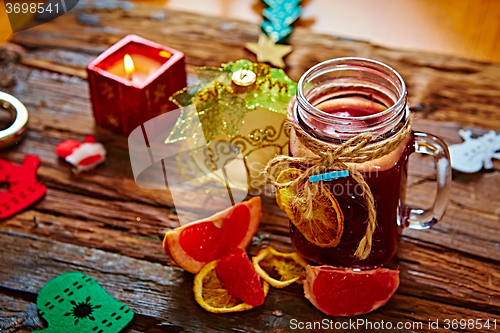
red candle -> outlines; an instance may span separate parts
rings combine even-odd
[[[126,135],[143,123],[157,116],[177,108],[168,98],[175,92],[186,86],[186,73],[183,53],[150,41],[135,35],[128,35],[92,61],[87,67],[90,92],[95,120],[98,125],[119,134]]]

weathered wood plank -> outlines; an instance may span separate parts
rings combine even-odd
[[[400,267],[402,288],[410,295],[419,296],[458,305],[483,309],[487,311],[500,311],[500,274],[497,269],[497,263],[492,263],[487,260],[472,257],[459,252],[416,240],[410,232],[410,238],[404,236],[397,255],[391,264],[394,267]],[[133,217],[129,220],[109,219],[100,217],[99,214],[108,215],[93,208],[94,216],[90,218],[85,217],[89,209],[80,202],[90,201],[72,194],[67,196],[75,213],[66,210],[58,211],[56,206],[46,210],[54,213],[40,212],[35,210],[23,213],[5,223],[2,228],[43,236],[62,241],[101,249],[137,258],[141,258],[165,264],[175,265],[162,249],[162,237],[170,222],[158,222],[150,225],[145,217],[143,228]],[[254,256],[262,246],[270,245],[282,251],[293,251],[288,235],[288,220],[283,216],[276,215],[272,209],[274,202],[266,198],[264,202],[264,212],[263,221],[253,244],[248,250]],[[466,290],[462,288],[464,274],[470,274],[470,284]],[[453,237],[448,242],[458,250],[461,248],[457,237]],[[62,205],[67,201],[63,200],[58,204]],[[108,202],[108,206],[112,208],[113,204]],[[434,240],[438,237],[429,236]],[[439,234],[439,230],[433,232]]]
[[[191,288],[192,276],[176,268],[161,248],[161,239],[165,231],[178,225],[170,191],[139,189],[132,178],[126,139],[95,128],[90,108],[86,80],[14,63],[10,60],[0,59],[0,74],[7,73],[9,78],[0,80],[1,89],[12,93],[28,106],[31,118],[30,129],[25,141],[15,147],[0,152],[0,157],[20,163],[26,153],[35,153],[43,159],[38,178],[49,187],[48,195],[30,209],[0,223],[0,244],[9,244],[7,253],[21,253],[22,246],[29,250],[21,255],[22,261],[0,266],[0,287],[11,288],[32,296],[53,276],[69,270],[81,270],[101,279],[120,297],[132,303],[141,315],[143,321],[130,329],[140,331],[153,330],[160,320],[178,326],[164,329],[173,332],[189,327],[194,331],[212,332],[230,331],[229,323],[241,331],[286,331],[291,318],[308,321],[324,319],[301,295],[300,287],[272,292],[265,306],[245,314],[218,316],[205,313],[192,301]],[[470,175],[455,173],[450,207],[444,219],[433,230],[422,232],[405,230],[398,255],[390,264],[401,269],[401,285],[398,293],[385,308],[364,317],[371,320],[424,321],[430,319],[497,318],[500,313],[499,241],[500,230],[499,209],[500,162],[495,161],[494,170]],[[444,56],[379,48],[366,43],[342,40],[296,28],[291,41],[296,50],[287,58],[289,76],[297,80],[307,68],[323,60],[341,56],[364,56],[385,62],[400,72],[408,84],[410,105],[417,114],[415,128],[439,135],[449,143],[459,143],[458,128],[471,125],[479,135],[488,129],[500,130],[500,65],[481,63]],[[149,20],[152,9],[136,5],[133,10],[98,10],[90,6],[87,11],[99,16],[100,26],[84,26],[76,22],[78,11],[17,35],[14,41],[28,48],[29,52],[18,53],[35,67],[38,60],[81,71],[88,61],[130,32],[178,49],[185,52],[189,72],[197,65],[215,65],[240,58],[254,58],[243,46],[244,42],[256,41],[259,28],[254,24],[168,11],[166,21]],[[81,139],[93,132],[107,148],[109,157],[104,165],[89,173],[74,175],[67,164],[57,158],[53,148],[64,139]],[[292,251],[288,234],[288,220],[271,197],[263,197],[263,219],[250,253],[255,254],[262,246],[269,245],[285,251]],[[432,161],[427,158],[411,157],[408,202],[425,207],[432,201],[435,178]],[[142,261],[55,242],[54,240],[100,249],[172,266],[163,267]],[[141,281],[140,270],[143,266],[154,273],[153,281]],[[160,282],[162,275],[174,276],[175,282]],[[271,315],[274,309],[282,309],[285,315],[280,318]],[[35,235],[11,236],[9,230]],[[6,269],[19,267],[15,274]],[[35,236],[47,237],[53,240],[39,239]]]
[[[13,332],[18,332],[22,333],[29,332],[33,329],[40,329],[44,328],[43,321],[38,317],[37,312],[36,304],[18,297],[4,294],[0,290],[0,332],[4,332],[8,333]]]
[[[342,40],[327,35],[315,34],[303,28],[296,28],[289,43],[296,49],[286,59],[289,75],[297,81],[306,69],[319,62],[336,57],[349,56],[367,57],[382,61],[392,66],[402,74],[408,85],[410,103],[429,119],[458,122],[463,124],[495,129],[500,129],[500,116],[497,111],[500,104],[500,83],[498,79],[500,72],[500,65],[478,62],[441,55],[386,49],[362,42]],[[244,43],[257,40],[259,29],[256,24],[172,11],[167,11],[165,20],[151,20],[150,15],[154,9],[136,5],[132,9],[118,11],[98,10],[90,4],[84,10],[98,16],[100,21],[100,26],[86,26],[78,23],[75,17],[79,13],[70,13],[55,20],[16,35],[14,41],[28,47],[47,48],[56,48],[94,54],[101,52],[130,31],[157,42],[166,44],[184,52],[190,69],[194,65],[217,66],[221,63],[241,58],[255,59],[253,55],[244,49]]]
[[[132,237],[159,237],[169,228],[178,226],[176,217],[168,208],[174,206],[169,191],[140,189],[132,179],[126,150],[119,138],[105,142],[109,152],[109,158],[105,165],[88,174],[75,175],[71,173],[69,165],[59,160],[53,150],[56,144],[66,136],[58,131],[46,131],[40,132],[31,130],[28,135],[28,140],[7,155],[0,152],[0,156],[20,162],[25,154],[29,152],[37,154],[42,157],[42,166],[39,172],[40,179],[51,188],[58,191],[49,191],[49,195],[35,207],[42,212],[72,218],[81,219],[83,214],[86,220],[101,222],[102,214],[108,221],[104,228],[132,230]],[[497,171],[473,176],[458,175],[455,179],[452,191],[452,202],[443,221],[438,224],[434,230],[422,232],[406,231],[412,237],[425,240],[484,257],[499,260],[497,235],[500,228],[498,221],[498,206],[489,203],[498,199],[497,185],[500,179]],[[408,199],[410,203],[422,206],[429,206],[433,196],[435,186],[431,180],[435,179],[432,162],[420,159],[410,164],[410,175],[415,177],[418,183],[414,186],[410,182]],[[287,236],[287,220],[271,199],[265,210],[271,212],[263,218],[264,233],[281,228],[281,235]],[[124,220],[128,225],[138,217],[142,219],[139,223],[135,221],[136,226],[120,227],[120,222],[115,221]],[[21,217],[21,226],[27,218]],[[143,229],[144,233],[137,233],[138,228]],[[67,191],[77,193],[67,195]],[[93,198],[81,197],[82,194]],[[98,214],[93,217],[88,214]],[[457,242],[462,243],[457,248]]]
[[[27,333],[31,332],[35,329],[43,329],[47,327],[46,323],[37,313],[36,298],[36,294],[25,292],[14,291],[10,289],[0,288],[0,332],[7,333]],[[157,319],[139,315],[135,315],[134,321],[123,329],[120,333],[137,333],[141,332],[150,333],[157,333],[161,332],[172,333],[180,333],[185,332],[181,327],[173,325],[163,324]]]
[[[16,90],[18,97],[27,101],[31,111],[31,129],[26,140],[13,150],[0,153],[1,157],[20,162],[26,153],[34,153],[42,157],[42,166],[39,171],[40,179],[51,188],[85,194],[99,199],[133,201],[156,206],[160,209],[153,209],[160,219],[163,214],[169,214],[168,207],[173,207],[173,202],[169,191],[140,189],[132,179],[126,139],[101,131],[97,133],[98,139],[103,142],[108,150],[108,159],[105,165],[94,172],[81,175],[71,174],[69,165],[59,160],[54,152],[55,145],[66,138],[82,139],[85,135],[94,131],[94,127],[87,95],[86,81],[77,79],[68,82],[68,77],[34,70],[24,84],[19,84]],[[499,199],[496,185],[500,180],[499,172],[495,172],[468,176],[459,173],[455,178],[452,197],[453,201],[445,218],[436,228],[437,232],[416,233],[412,232],[413,237],[429,240],[430,235],[435,235],[434,240],[440,244],[457,245],[449,242],[455,237],[453,225],[459,227],[458,236],[463,244],[459,249],[478,255],[499,260],[500,256],[495,236],[499,232],[498,207],[487,203],[494,199]],[[432,199],[433,185],[430,181],[434,179],[434,168],[431,159],[412,158],[410,165],[410,176],[416,177],[417,185],[413,186],[411,178],[408,199],[411,203],[426,207]],[[457,143],[461,140],[456,132],[460,126],[433,122],[429,120],[417,119],[414,128],[425,130],[444,137],[448,143]],[[115,209],[115,213],[109,212],[109,216],[120,216],[121,209]],[[446,235],[438,228],[446,226]],[[481,214],[476,215],[471,211],[479,209]],[[500,169],[500,163],[495,162],[496,170]],[[484,225],[484,228],[476,228],[476,225]],[[469,221],[474,214],[474,222]],[[484,243],[485,236],[490,241]],[[468,220],[462,224],[457,221]],[[51,210],[50,206],[43,208]]]
[[[34,127],[29,133],[28,140],[7,156],[20,162],[25,153],[32,152],[44,157],[40,174],[40,179],[50,187],[47,197],[36,205],[33,210],[22,213],[0,225],[0,227],[48,237],[58,240],[97,248],[163,263],[172,263],[161,249],[161,240],[165,231],[178,225],[175,217],[168,208],[172,203],[170,196],[163,191],[139,189],[132,180],[129,168],[123,166],[128,157],[122,138],[113,137],[105,143],[110,151],[110,158],[104,166],[89,174],[73,175],[69,170],[69,166],[58,160],[53,151],[55,145],[67,135],[58,131],[45,129],[41,131]],[[498,216],[491,211],[480,214],[471,213],[471,209],[481,204],[483,197],[462,206],[452,203],[447,217],[431,231],[419,232],[407,230],[405,233],[413,238],[448,246],[452,249],[498,260],[498,242],[495,236],[498,232]],[[288,235],[288,221],[284,213],[277,208],[273,198],[265,198],[264,203],[264,214],[258,237],[263,240],[262,245],[269,244],[287,251],[291,250]],[[410,188],[411,198],[414,203],[425,205],[433,186],[427,181]],[[430,287],[435,276],[433,265],[428,265],[425,271],[430,280],[420,280],[421,285],[417,289]],[[432,171],[428,174],[417,167],[415,177],[426,176],[432,178]],[[451,303],[463,304],[462,296],[458,294],[452,298]],[[401,261],[413,259],[410,251],[400,256]],[[425,262],[432,263],[435,254],[428,252]],[[469,183],[480,187],[472,189],[472,193],[478,192],[483,183]],[[429,122],[420,124],[417,120],[416,127],[429,128]],[[432,170],[432,164],[419,164],[418,167],[425,166]],[[481,301],[477,299],[474,306],[481,306]],[[441,288],[435,286],[428,289],[432,291]],[[486,196],[491,194],[482,188]],[[483,266],[482,261],[475,264]],[[470,297],[475,300],[473,292]],[[495,177],[494,173],[486,174]],[[257,247],[251,252],[256,253]]]
[[[300,321],[320,321],[326,318],[337,321],[342,319],[325,317],[301,296],[301,286],[296,286],[283,290],[272,289],[266,301],[266,305],[245,313],[240,313],[229,316],[211,314],[206,312],[194,302],[191,289],[193,279],[192,275],[176,268],[164,266],[101,251],[52,241],[32,236],[4,231],[0,231],[0,242],[4,248],[0,262],[0,287],[34,295],[52,278],[67,271],[80,271],[93,277],[115,298],[131,307],[137,315],[160,319],[167,323],[179,326],[188,331],[201,332],[231,332],[238,331],[267,332],[290,331],[290,320],[294,318]],[[424,321],[447,318],[452,319],[463,319],[487,318],[500,320],[499,315],[446,304],[406,295],[403,289],[403,294],[399,293],[391,300],[387,306],[361,318],[373,321],[409,322],[416,321]],[[283,311],[283,317],[276,317],[272,313],[276,309]]]
[[[30,85],[24,85],[26,91],[22,91],[27,93],[29,89],[34,89],[25,98],[35,105],[47,103],[40,100],[38,96],[42,96],[46,99],[52,93],[56,98],[52,101],[43,110],[38,118],[37,112],[33,116],[33,120],[34,126],[38,125],[42,128],[46,129],[54,126],[54,122],[46,121],[51,118],[59,118],[56,126],[57,130],[77,131],[81,130],[81,134],[90,132],[94,126],[88,112],[89,105],[88,105],[86,85],[84,81],[81,81],[72,85],[66,82],[64,92],[61,91],[60,85],[54,84],[47,84],[47,72],[34,71],[28,81]],[[411,67],[407,70],[414,70],[417,66],[423,71],[420,73],[414,73],[413,77],[418,81],[425,81],[425,87],[417,86],[414,88],[418,94],[423,94],[423,90],[434,76],[437,81],[441,82],[440,75],[455,75],[458,79],[462,80],[462,76],[466,75],[468,77],[473,74],[484,72],[495,76],[495,66],[440,56],[422,55],[418,58],[412,57],[412,53],[391,51],[393,53],[386,55],[386,59],[401,63],[402,68]],[[325,36],[314,36],[318,41],[318,45],[328,48],[334,48],[339,43],[343,45],[351,44],[357,46],[352,48],[358,52],[366,52],[365,48],[374,48],[364,43],[340,41],[333,39],[329,39]],[[76,103],[72,103],[71,110],[67,107],[60,107],[61,101],[69,96],[79,96],[78,90],[80,93],[82,104],[82,108],[77,108],[83,112],[76,112],[79,114],[87,114],[81,122],[75,116],[74,112],[70,112],[74,107]],[[476,209],[478,204],[486,205],[484,200],[471,200],[466,206],[462,201],[472,194],[477,193],[477,187],[471,189],[469,184],[468,187],[469,196],[459,195],[460,200],[454,202],[467,210],[470,206]],[[429,189],[433,189],[425,182],[420,187],[424,188],[420,191],[412,194],[409,198],[416,203],[429,201],[431,196],[428,195]],[[483,99],[474,98],[476,102],[483,103],[485,107],[496,103],[496,93],[485,91],[484,94],[490,97]],[[476,254],[496,258],[498,259],[495,254],[499,251],[494,251],[490,248],[480,251],[480,246],[470,250]],[[484,80],[479,80],[480,85],[475,88],[475,82],[468,82],[467,89],[473,91],[480,91]],[[247,23],[235,22],[239,30],[248,32],[250,28]],[[496,223],[498,214],[494,211],[492,215],[488,214],[485,218],[490,220],[490,223]],[[122,193],[132,193],[131,189],[135,184],[130,184],[124,188],[118,186]],[[305,65],[301,63],[291,64],[291,69],[301,68],[305,70]],[[144,18],[146,10],[144,9],[136,13],[134,9],[135,17],[140,17]],[[190,16],[190,14],[181,14],[179,16],[186,15],[185,20],[191,22],[198,16]],[[59,61],[67,65],[68,62],[65,57],[58,56],[55,60],[63,59]],[[64,33],[52,27],[49,32],[59,34]],[[181,19],[177,19],[177,14],[175,23],[176,27],[183,24]],[[60,38],[75,38],[68,35],[56,35]],[[425,173],[432,172],[430,168],[423,168],[417,172],[424,170]],[[492,125],[488,114],[484,114],[485,119],[488,119],[488,125]],[[458,209],[457,215],[463,217],[462,209]],[[490,179],[497,179],[496,175],[488,176],[490,185]],[[192,25],[189,32],[195,31],[197,27]],[[486,191],[481,187],[483,193],[489,196],[490,191]],[[390,51],[381,49],[375,49],[379,52],[390,52]],[[72,64],[78,66],[82,66],[82,61]],[[114,13],[103,13],[99,12],[99,15],[110,15]],[[167,205],[172,205],[167,194]],[[414,84],[409,83],[410,94]],[[145,191],[139,191],[142,197],[146,195]],[[50,110],[57,110],[52,117]],[[50,177],[58,177],[63,175],[55,174]],[[419,105],[417,109],[422,111],[422,105]],[[467,118],[463,117],[459,120],[462,122]],[[468,181],[471,177],[466,177],[464,181]],[[173,41],[176,41],[177,36],[173,36]],[[490,205],[490,209],[494,209],[494,205]],[[189,44],[184,47],[190,49]],[[391,59],[392,54],[396,59]],[[464,240],[465,244],[471,243]],[[439,87],[436,91],[442,91]],[[154,197],[161,198],[161,195]],[[479,114],[477,118],[482,118]],[[439,129],[439,125],[434,127]],[[478,230],[483,234],[483,230]],[[102,37],[99,41],[103,41]],[[319,40],[323,40],[322,44]],[[15,92],[21,93],[19,90]],[[476,230],[474,227],[472,230]],[[415,237],[418,237],[415,233]],[[450,214],[449,212],[447,218]]]

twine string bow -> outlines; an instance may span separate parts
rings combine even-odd
[[[294,186],[301,189],[291,203],[298,211],[302,219],[310,220],[313,215],[313,196],[320,190],[318,184],[309,182],[309,177],[315,175],[323,173],[330,169],[348,170],[352,178],[361,186],[367,209],[367,228],[364,236],[358,244],[355,255],[358,259],[365,260],[370,253],[372,245],[372,237],[377,225],[374,197],[369,186],[361,173],[356,169],[355,165],[380,158],[387,155],[395,150],[407,139],[411,132],[411,120],[406,124],[398,133],[389,139],[376,143],[371,133],[363,133],[339,145],[328,144],[315,139],[307,134],[294,122],[289,119],[287,125],[293,129],[298,140],[314,154],[314,156],[292,157],[282,155],[274,157],[266,166],[263,173],[269,183],[279,188]],[[295,179],[284,183],[278,183],[276,178],[279,172],[288,168],[290,164],[297,164],[309,166],[302,174]]]

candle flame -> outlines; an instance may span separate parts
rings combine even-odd
[[[125,72],[130,76],[134,73],[135,69],[135,66],[133,61],[130,55],[128,54],[126,54],[124,58],[124,64]]]

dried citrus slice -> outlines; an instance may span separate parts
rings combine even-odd
[[[285,210],[284,206],[285,207],[290,207],[292,201],[294,197],[297,193],[297,186],[289,186],[291,187],[276,188],[276,200],[279,207],[283,210]],[[280,173],[276,180],[279,183],[286,183],[294,180],[298,178],[304,172],[298,169],[290,168],[285,170]]]
[[[255,307],[250,305],[231,295],[229,293],[220,279],[215,270],[219,260],[215,260],[205,265],[195,277],[193,291],[194,291],[195,299],[201,307],[210,312],[215,313],[225,313],[246,311]],[[269,284],[263,280],[263,287],[265,296],[267,296],[269,289]]]
[[[281,189],[277,188],[276,191],[277,202],[280,207],[287,215],[291,221],[309,242],[319,247],[328,248],[337,246],[340,242],[343,231],[344,216],[338,202],[325,185],[321,185],[318,190],[312,197],[312,217],[308,219],[302,217],[299,210],[294,206],[293,201],[294,197],[301,193],[300,187],[294,186],[286,187]],[[299,177],[304,172],[298,169],[286,169],[280,173],[277,179],[277,183],[283,183],[291,181]]]
[[[252,258],[253,264],[255,269],[261,278],[275,288],[283,288],[288,286],[295,282],[299,283],[306,278],[306,268],[309,264],[296,253],[283,253],[276,251],[273,247],[268,247],[261,250],[256,256]]]

